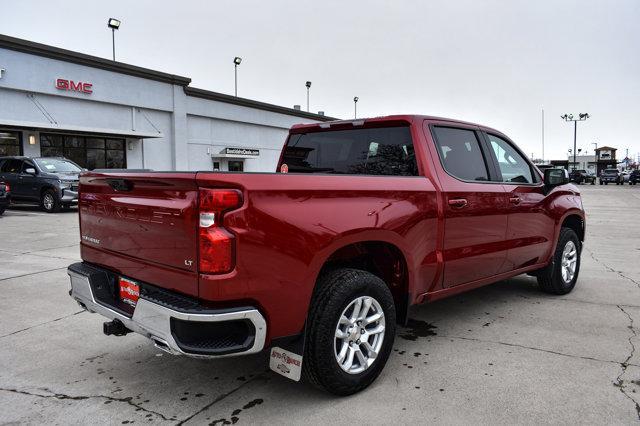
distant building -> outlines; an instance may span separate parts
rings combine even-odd
[[[585,170],[591,173],[597,173],[597,162],[596,155],[577,155],[575,158],[575,164],[574,162],[574,158],[572,154],[568,154],[568,166],[570,170],[576,169],[581,170]]]
[[[599,175],[602,170],[609,168],[617,168],[616,151],[618,149],[606,146],[603,146],[595,149],[596,154],[597,168],[597,174]]]

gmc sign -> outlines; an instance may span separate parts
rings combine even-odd
[[[60,78],[56,80],[56,88],[60,90],[74,91],[83,93],[87,94],[91,94],[93,92],[91,83],[81,82],[75,82],[71,80],[61,79]]]

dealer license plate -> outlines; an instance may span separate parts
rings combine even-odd
[[[135,307],[139,298],[140,293],[140,289],[139,285],[135,282],[126,278],[120,277],[119,280],[119,292],[120,298],[123,302]]]

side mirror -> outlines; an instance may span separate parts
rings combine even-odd
[[[544,173],[544,184],[551,187],[565,184],[569,183],[569,172],[565,169],[547,169]]]
[[[26,168],[25,171],[25,173],[32,175],[35,175],[36,173],[36,172],[35,168]]]

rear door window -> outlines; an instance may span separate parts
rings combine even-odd
[[[3,164],[2,169],[1,171],[7,173],[19,173],[21,170],[23,162],[22,160],[14,159],[9,159]]]
[[[489,176],[486,164],[476,132],[474,130],[448,127],[434,126],[433,131],[438,151],[443,166],[448,173],[459,179],[469,181],[489,181]]]
[[[375,175],[418,176],[418,171],[414,149],[409,127],[367,128],[314,132],[303,134],[294,134],[289,137],[283,156],[282,163],[288,166],[289,172],[300,173],[348,174]]]

